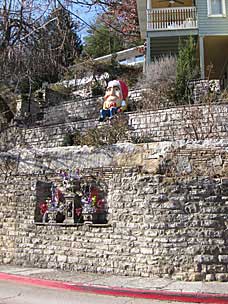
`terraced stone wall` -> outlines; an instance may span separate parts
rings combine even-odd
[[[156,145],[142,152],[154,166],[151,156],[153,148],[158,160],[157,170],[153,172],[148,172],[143,168],[133,166],[116,171],[112,167],[106,167],[109,173],[104,175],[108,184],[108,225],[35,225],[34,220],[34,214],[36,203],[35,185],[37,181],[52,181],[58,178],[57,167],[51,165],[51,160],[58,163],[59,168],[67,164],[78,165],[77,159],[68,159],[65,149],[56,151],[49,158],[50,168],[40,172],[38,165],[42,160],[37,153],[35,159],[29,158],[5,157],[5,161],[1,163],[0,194],[0,214],[1,218],[0,233],[0,263],[13,263],[19,265],[66,269],[74,271],[81,271],[100,272],[133,276],[149,276],[158,275],[163,277],[170,276],[176,278],[194,280],[217,280],[224,281],[228,280],[228,237],[227,233],[228,221],[228,180],[225,171],[227,161],[226,142],[220,151],[217,147],[212,154],[206,144],[197,146],[192,144],[179,147],[172,156],[173,163],[170,165],[170,155],[166,151],[175,152],[162,145],[159,150]],[[92,172],[105,171],[105,166],[91,168]],[[205,165],[212,168],[210,175],[205,169]],[[216,148],[216,142],[206,143]],[[92,161],[94,151],[90,151],[90,161]],[[45,163],[48,163],[47,153]]]
[[[56,106],[49,106],[44,109],[44,115],[43,120],[39,120],[34,124],[30,125],[26,121],[18,125],[13,124],[6,129],[1,131],[0,138],[0,151],[5,151],[13,148],[26,147],[47,147],[49,148],[62,146],[65,138],[66,134],[74,133],[76,130],[82,132],[90,128],[98,127],[99,108],[100,110],[102,103],[102,98],[89,98],[75,97],[74,99],[67,101],[57,101]],[[129,97],[131,105],[138,102],[142,98],[142,94],[141,90],[134,90],[136,91],[131,91]],[[55,95],[48,98],[53,101],[51,102],[54,104]]]
[[[222,139],[227,139],[228,122],[227,124],[228,104],[218,104],[216,105],[205,106],[201,105],[195,106],[180,107],[156,111],[148,111],[127,113],[129,129],[129,136],[133,142],[159,142],[166,141],[187,140]],[[84,132],[88,129],[95,128],[100,125],[97,119],[85,119],[57,124],[50,124],[27,128],[23,127],[17,127],[13,126],[1,134],[0,150],[4,151],[13,147],[45,147],[49,148],[62,146],[64,141],[65,135],[76,131]]]
[[[26,183],[24,176],[11,177],[7,181],[7,195],[1,195],[1,215],[3,219],[0,231],[1,250],[0,251],[1,263],[14,263],[19,265],[67,269],[78,271],[100,272],[127,275],[150,276],[154,275],[165,276],[169,275],[177,278],[194,280],[198,279],[217,280],[227,280],[228,253],[227,242],[227,208],[228,194],[227,189],[228,179],[218,179],[198,178],[179,181],[178,183],[163,176],[140,176],[131,173],[124,176],[116,176],[110,181],[113,185],[109,189],[109,226],[64,226],[34,225],[34,219],[35,197],[30,185],[38,179],[42,180],[45,176],[26,176]]]
[[[81,120],[98,119],[99,115],[99,111],[102,107],[103,103],[103,97],[96,97],[84,98],[77,96],[71,100],[67,101],[63,101],[55,105],[54,96],[52,103],[54,105],[45,108],[44,112],[44,116],[43,125],[47,126],[48,125],[58,124],[63,123],[79,121]],[[142,90],[134,90],[129,92],[129,102],[128,100],[129,107],[129,111],[133,111],[131,110],[134,109],[135,105],[138,101],[142,99]]]

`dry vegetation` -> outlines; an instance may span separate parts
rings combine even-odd
[[[115,116],[110,120],[101,125],[97,128],[89,129],[82,133],[78,131],[72,134],[67,134],[63,143],[63,146],[77,145],[81,145],[81,146],[85,145],[90,146],[101,147],[101,146],[114,144],[118,142],[125,141],[128,139],[128,121],[126,116],[122,113]]]
[[[143,99],[137,106],[137,110],[146,109],[150,109],[154,110],[167,107],[174,105],[175,82],[176,80],[176,63],[177,61],[175,57],[170,56],[166,56],[158,59],[152,63],[148,66],[144,77],[139,80],[138,84],[140,88],[145,89]]]

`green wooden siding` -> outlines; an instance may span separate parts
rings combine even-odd
[[[183,36],[177,37],[179,36],[176,36],[172,37],[154,37],[150,38],[150,56],[151,60],[163,55],[177,55],[178,53],[180,41],[187,40],[189,36]]]
[[[208,15],[207,0],[198,0],[197,3],[198,19],[199,35],[228,35],[228,0],[225,0],[226,6],[226,17],[208,17]]]

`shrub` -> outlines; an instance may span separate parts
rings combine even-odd
[[[224,102],[227,102],[228,100],[228,88],[226,88],[222,93],[220,97],[220,100]]]
[[[138,83],[139,87],[145,90],[143,94],[143,99],[140,103],[136,104],[136,109],[151,109],[155,110],[159,108],[169,107],[167,106],[173,105],[174,99],[175,88],[176,74],[176,58],[173,56],[164,56],[159,58],[150,64],[147,68],[144,77],[141,77]]]
[[[14,117],[17,110],[17,102],[18,96],[13,92],[13,88],[12,88],[1,83],[0,84],[0,128],[3,127],[9,123]]]
[[[70,146],[74,145],[74,135],[72,134],[66,134],[64,137],[63,141],[62,146]]]
[[[179,52],[177,60],[177,70],[175,94],[175,98],[177,103],[181,103],[183,101],[187,102],[188,98],[188,82],[193,79],[197,77],[198,77],[199,71],[197,64],[196,57],[196,45],[194,40],[193,37],[189,37],[189,38],[186,42],[181,44],[180,47]]]
[[[94,97],[104,95],[104,89],[100,83],[101,82],[96,81],[92,86],[91,88],[92,92],[92,96]]]
[[[101,146],[114,144],[122,140],[125,140],[128,134],[128,123],[126,118],[124,114],[119,114],[115,116],[114,116],[112,120],[109,121],[109,123],[93,129],[88,129],[84,134],[78,133],[80,132],[75,133],[73,137],[73,141],[74,145],[83,145],[99,147]]]
[[[104,90],[107,82],[111,80],[120,78],[121,79],[128,84],[129,88],[133,86],[137,83],[139,74],[142,75],[142,67],[120,65],[115,59],[114,54],[109,62],[99,62],[91,60],[88,60],[74,66],[69,69],[68,74],[65,78],[69,79],[69,76],[76,79],[83,79],[83,77],[92,77],[95,84],[91,92],[97,96],[98,91],[103,94],[102,89]]]
[[[71,91],[71,88],[67,87],[60,83],[54,83],[56,84],[52,84],[50,85],[50,89],[61,94],[66,95],[70,95]]]

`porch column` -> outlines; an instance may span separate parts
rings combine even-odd
[[[147,37],[146,46],[146,65],[149,65],[151,62],[151,38],[149,37]]]
[[[204,36],[200,36],[199,38],[199,42],[200,58],[200,66],[201,78],[204,79],[205,77],[205,69],[204,54]]]
[[[147,0],[147,11],[149,8],[149,11],[152,7],[151,4],[151,0]]]

